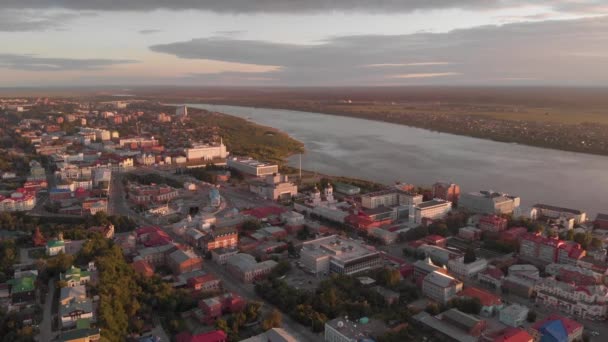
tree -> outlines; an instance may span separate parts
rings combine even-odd
[[[286,260],[280,260],[275,267],[274,267],[269,275],[270,278],[278,278],[283,276],[288,273],[291,269],[291,264]]]
[[[603,244],[601,240],[595,237],[592,237],[590,244],[590,248],[591,247],[594,249],[601,249],[603,246]]]
[[[464,257],[464,263],[467,264],[471,263],[476,261],[477,259],[474,249],[472,247],[468,247],[465,252]]]
[[[530,323],[532,323],[536,321],[537,315],[534,311],[529,311],[527,315],[527,321]]]
[[[275,309],[269,313],[263,321],[262,323],[262,327],[265,331],[274,328],[281,327],[282,323],[282,317],[281,312],[276,309]]]
[[[247,220],[242,224],[241,228],[246,231],[253,231],[257,230],[261,228],[261,223],[257,220]]]

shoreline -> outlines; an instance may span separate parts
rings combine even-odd
[[[608,157],[608,149],[604,151],[588,150],[580,148],[561,146],[547,143],[543,144],[530,141],[522,141],[508,137],[502,138],[474,132],[470,131],[464,131],[452,128],[453,129],[441,129],[437,127],[432,127],[428,124],[416,124],[400,122],[396,120],[369,117],[369,115],[359,115],[343,112],[333,112],[329,110],[325,111],[320,107],[314,111],[299,105],[289,106],[268,104],[270,105],[260,106],[253,104],[247,104],[240,101],[233,101],[215,100],[211,99],[206,101],[190,101],[189,104],[198,105],[222,105],[246,108],[277,110],[285,110],[306,113],[310,113],[326,115],[346,117],[378,122],[382,122],[420,129],[432,132],[450,134],[480,139],[488,141],[511,144],[515,144],[559,151],[569,152]],[[515,120],[496,119],[488,116],[478,115],[471,119],[485,121],[491,121],[499,126],[502,124],[519,124],[522,122]],[[449,119],[458,119],[462,122],[471,117],[466,117],[454,114],[443,116]],[[540,123],[531,121],[526,123],[537,126],[542,124]],[[590,123],[587,125],[603,126],[600,124],[595,124]],[[568,125],[564,124],[564,126],[579,126],[584,124],[572,125]],[[544,123],[548,127],[552,127],[551,124]],[[521,135],[522,138],[528,135]]]

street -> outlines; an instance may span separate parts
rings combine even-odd
[[[43,309],[43,316],[42,321],[39,326],[40,333],[37,337],[37,341],[44,342],[52,341],[57,334],[52,332],[52,326],[53,314],[52,312],[53,300],[55,289],[54,281],[51,279],[48,284],[48,292],[45,299],[45,303]]]

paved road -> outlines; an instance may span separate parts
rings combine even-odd
[[[49,279],[48,287],[48,291],[45,302],[43,310],[43,316],[42,321],[39,326],[40,333],[37,337],[37,341],[44,342],[52,341],[57,334],[52,332],[52,322],[53,316],[52,311],[53,299],[55,290],[54,281]]]

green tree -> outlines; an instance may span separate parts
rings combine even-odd
[[[468,247],[465,252],[464,257],[464,263],[466,264],[474,262],[477,260],[477,257],[473,248],[472,247]]]
[[[265,331],[274,328],[281,327],[282,323],[282,317],[281,312],[275,309],[269,313],[263,321],[262,323],[262,327]]]
[[[241,227],[244,231],[253,231],[257,230],[261,228],[261,223],[257,220],[248,220],[244,222]]]
[[[527,318],[526,318],[529,323],[532,323],[536,321],[537,315],[534,311],[530,310],[527,315]]]

